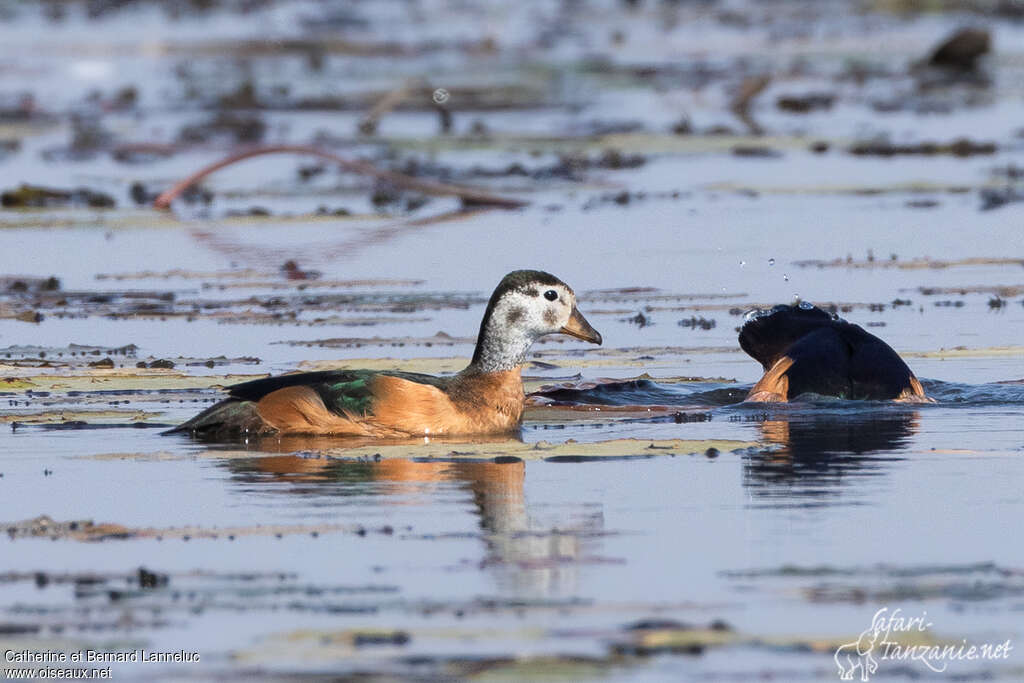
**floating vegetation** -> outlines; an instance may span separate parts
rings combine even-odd
[[[376,462],[389,459],[410,459],[427,462],[488,462],[503,463],[540,460],[555,462],[576,462],[705,454],[711,447],[720,452],[745,452],[758,449],[758,443],[727,440],[698,440],[676,439],[665,440],[619,439],[591,442],[578,442],[571,439],[562,443],[537,442],[527,443],[511,440],[484,442],[452,442],[448,439],[406,440],[397,445],[381,444],[365,445],[354,439],[352,446],[345,446],[345,440],[317,437],[275,437],[263,440],[263,445],[294,452],[304,450],[320,459],[360,462]],[[252,458],[255,454],[249,450],[232,450],[225,448],[203,452],[202,456],[212,458]],[[149,455],[110,454],[96,456],[97,459],[126,459],[136,457],[144,459]]]
[[[921,645],[1019,637],[1020,554],[1010,542],[1021,507],[1021,304],[1019,87],[1024,69],[1014,2],[762,3],[606,2],[579,8],[568,2],[474,3],[241,0],[80,1],[2,4],[0,123],[0,255],[0,494],[6,505],[0,632],[9,650],[126,651],[176,646],[201,649],[201,663],[150,669],[115,666],[112,678],[223,680],[333,678],[360,680],[599,679],[817,680],[834,677],[836,649],[857,641],[880,601],[935,622],[906,642]],[[505,264],[570,273],[583,311],[606,327],[604,348],[553,335],[535,345],[521,371],[528,395],[521,430],[492,438],[367,441],[275,436],[220,443],[159,434],[219,400],[228,384],[300,370],[365,368],[451,374],[467,365],[495,269]],[[760,368],[740,353],[735,334],[746,311],[792,301],[795,296],[878,331],[908,360],[935,404],[905,405],[807,395],[787,405],[743,403]],[[951,678],[1024,680],[1019,662],[951,668]],[[881,662],[878,678],[929,676],[918,664]],[[811,557],[855,559],[816,565]]]
[[[803,599],[812,602],[838,602],[883,604],[942,599],[949,599],[970,601],[993,600],[1024,594],[1024,582],[1018,569],[998,565],[994,563],[970,563],[966,564],[911,565],[881,564],[869,566],[840,567],[824,565],[820,566],[787,566],[769,569],[738,570],[722,572],[723,577],[736,581],[767,580],[767,590],[777,590],[795,583],[802,584],[799,591]]]
[[[375,529],[353,524],[335,524],[210,527],[192,526],[161,528],[142,528],[113,523],[97,523],[92,520],[55,521],[45,514],[32,519],[13,522],[0,522],[0,526],[11,540],[37,538],[92,542],[146,539],[165,540],[234,540],[239,537],[256,536],[280,537],[286,535],[305,535],[327,533],[348,533],[364,536],[368,533],[391,535],[395,531],[388,526]]]
[[[943,269],[959,267],[992,266],[1024,266],[1024,258],[1006,257],[972,257],[946,260],[925,258],[918,258],[907,260],[901,260],[897,258],[856,260],[851,256],[829,260],[822,260],[814,259],[793,261],[793,265],[801,267],[832,268],[895,268],[907,270],[932,269]]]
[[[7,209],[26,208],[83,207],[108,209],[117,206],[114,198],[110,195],[85,188],[71,190],[55,189],[23,184],[16,189],[4,191],[0,196],[0,205]]]
[[[992,142],[976,142],[965,138],[961,138],[949,143],[924,142],[915,144],[894,144],[883,141],[873,141],[857,143],[849,148],[849,153],[856,156],[873,156],[888,157],[910,155],[924,156],[949,155],[956,157],[967,157],[979,155],[994,155],[997,150],[997,145]]]

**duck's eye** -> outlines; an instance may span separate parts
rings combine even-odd
[[[550,301],[555,301],[558,297],[558,293],[554,290],[547,290],[544,294],[545,298]]]

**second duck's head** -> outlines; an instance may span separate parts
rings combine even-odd
[[[556,333],[567,334],[592,343],[601,344],[602,338],[577,309],[575,294],[569,286],[555,276],[542,271],[518,270],[505,276],[492,294],[483,318],[473,360],[474,365],[485,371],[510,370],[521,364],[531,344],[540,337]]]

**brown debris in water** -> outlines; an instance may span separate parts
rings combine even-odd
[[[826,110],[831,109],[836,99],[836,95],[831,93],[811,93],[804,95],[785,95],[779,96],[776,100],[776,104],[777,108],[783,111],[799,114],[805,114],[813,111]]]
[[[109,421],[113,420],[126,425],[148,421],[163,414],[127,408],[122,410],[114,409],[90,410],[47,410],[40,412],[6,412],[0,415],[0,424],[11,424],[18,427],[28,425],[85,425],[90,421],[95,422],[99,420]],[[12,378],[2,378],[0,382],[0,390],[11,387],[4,380]]]
[[[932,66],[969,71],[976,69],[980,58],[991,51],[991,38],[988,30],[980,28],[964,28],[958,30],[946,38],[936,47],[927,61],[928,65]]]
[[[716,327],[716,321],[713,319],[708,319],[701,316],[691,316],[690,318],[682,319],[677,322],[678,326],[685,328],[696,330],[709,330]]]
[[[732,154],[737,157],[757,159],[757,158],[766,159],[773,159],[782,158],[783,153],[771,147],[763,145],[753,145],[745,144],[743,145],[737,145],[732,148]]]
[[[36,323],[40,323],[45,317],[37,311],[30,311],[21,311],[14,314],[13,319],[23,322]],[[0,317],[4,317],[1,314]]]
[[[1024,201],[1024,191],[1011,187],[1004,188],[982,188],[979,194],[981,201],[980,211],[988,211],[1000,208],[1007,204]]]
[[[767,75],[747,77],[741,84],[730,104],[730,109],[744,124],[751,135],[758,136],[764,134],[764,129],[753,117],[750,111],[754,99],[764,91],[771,82],[771,77]]]
[[[358,132],[364,135],[371,136],[376,134],[381,118],[406,101],[414,97],[425,102],[429,96],[432,100],[433,90],[423,78],[413,78],[405,81],[397,87],[383,95],[370,109],[357,125]]]
[[[21,394],[50,392],[90,394],[94,392],[115,391],[125,392],[170,391],[217,388],[264,377],[268,374],[190,375],[169,370],[153,369],[132,369],[113,368],[72,368],[73,374],[54,373],[25,376],[0,376],[0,387],[3,391]],[[0,365],[0,372],[6,373],[11,371],[9,366]]]
[[[979,155],[992,155],[996,153],[998,148],[995,142],[976,142],[966,138],[959,138],[949,143],[924,142],[913,144],[896,144],[885,141],[871,141],[855,143],[848,149],[849,153],[858,156],[873,156],[888,157],[908,155],[925,156],[948,155],[956,157],[967,157]]]
[[[264,147],[256,147],[238,151],[219,161],[203,168],[184,179],[160,195],[153,203],[155,209],[168,209],[173,201],[212,173],[238,162],[257,156],[286,153],[317,156],[328,160],[349,172],[372,177],[400,188],[434,196],[457,196],[467,206],[486,206],[510,209],[523,207],[530,202],[495,195],[478,189],[415,178],[398,172],[381,170],[366,161],[349,159],[316,147],[296,145],[276,145]]]
[[[793,265],[800,267],[835,268],[895,268],[908,270],[925,269],[942,269],[966,266],[1024,266],[1024,258],[1008,257],[967,257],[956,259],[949,259],[917,258],[906,260],[900,260],[896,258],[855,260],[848,256],[844,258],[836,258],[831,260],[813,259],[792,261]]]
[[[385,346],[398,347],[411,346],[424,347],[465,345],[474,344],[476,340],[474,337],[454,337],[441,331],[430,337],[360,337],[334,338],[311,340],[289,340],[272,343],[311,348],[360,348],[366,346]]]
[[[977,285],[954,287],[930,287],[922,286],[917,289],[923,295],[928,296],[958,294],[962,296],[969,294],[995,294],[1001,297],[1007,298],[1017,296],[1024,292],[1024,284],[1020,285]]]
[[[230,527],[187,526],[158,528],[148,527],[132,527],[114,523],[97,523],[90,519],[80,520],[56,521],[45,514],[35,518],[13,522],[0,522],[0,528],[13,540],[28,538],[44,538],[85,542],[145,539],[168,540],[228,540],[243,536],[261,536],[310,535],[314,533],[350,533],[362,536],[378,530],[354,524],[261,525]],[[379,533],[389,535],[386,527]]]
[[[698,655],[703,653],[707,647],[730,645],[735,644],[740,638],[727,623],[721,620],[716,620],[706,626],[696,626],[670,619],[658,618],[638,621],[624,626],[621,634],[613,641],[612,651],[620,655],[647,656],[671,653],[678,654]]]
[[[86,188],[79,188],[70,190],[51,188],[26,184],[22,184],[16,189],[4,191],[0,196],[0,204],[5,208],[45,208],[68,207],[111,208],[116,207],[116,202],[111,195]]]
[[[61,281],[55,276],[46,277],[32,276],[0,276],[0,293],[9,293],[16,294],[46,292],[56,291],[61,288]]]
[[[227,139],[234,144],[254,144],[263,141],[267,126],[259,116],[228,111],[220,111],[206,122],[195,124],[189,124],[183,127],[178,135],[179,143],[188,145],[205,144],[215,141]]]
[[[710,448],[725,453],[738,453],[765,448],[760,442],[719,439],[649,439],[623,438],[591,442],[581,442],[571,439],[558,443],[543,441],[527,443],[503,436],[436,439],[413,438],[388,440],[372,439],[340,439],[333,437],[273,435],[259,440],[260,452],[242,448],[234,449],[217,448],[185,455],[166,453],[109,453],[86,456],[90,459],[106,461],[133,460],[157,460],[187,457],[220,460],[274,457],[274,453],[303,453],[303,467],[313,471],[337,461],[374,463],[386,460],[428,462],[485,462],[508,463],[527,461],[579,462],[593,460],[669,457],[705,454]],[[680,413],[679,422],[704,422],[706,413],[696,411],[680,412],[681,407],[648,406],[625,406],[619,417],[647,417]],[[585,419],[587,410],[574,411],[561,407],[531,406],[534,416],[543,419],[545,411],[560,421]],[[603,410],[611,417],[616,415],[615,406],[588,406],[589,411]],[[351,526],[332,525],[332,529],[349,530]],[[223,533],[217,529],[205,533]]]

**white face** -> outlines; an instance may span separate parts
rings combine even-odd
[[[524,334],[533,340],[542,336],[560,332],[569,322],[576,304],[575,294],[565,285],[547,285],[531,283],[524,287],[510,291],[503,295],[492,312],[491,322],[494,327],[503,328],[510,334]]]
[[[590,343],[602,344],[601,335],[593,329],[576,307],[576,299],[572,289],[559,281],[550,285],[554,277],[539,272],[540,278],[524,277],[530,271],[518,271],[509,274],[499,287],[485,318],[473,360],[473,367],[487,372],[510,370],[521,365],[531,345],[542,336],[557,333],[567,334]]]

